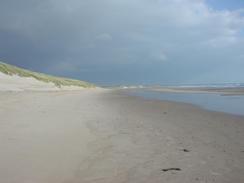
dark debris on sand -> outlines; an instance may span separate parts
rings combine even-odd
[[[165,169],[160,170],[164,172],[173,171],[181,171],[181,168],[165,168],[167,169]]]

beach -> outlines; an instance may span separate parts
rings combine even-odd
[[[155,183],[191,183],[195,182],[206,183],[232,183],[242,183],[244,179],[244,117],[209,111],[205,110],[193,105],[181,103],[152,100],[148,100],[138,97],[128,96],[117,91],[97,88],[95,89],[86,89],[79,91],[48,91],[42,92],[34,91],[12,92],[0,92],[0,126],[0,163],[0,182],[9,183],[94,183],[126,183],[146,183],[150,182]]]

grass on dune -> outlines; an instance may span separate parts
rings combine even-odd
[[[54,83],[57,87],[66,86],[77,86],[87,88],[92,88],[96,86],[90,83],[78,80],[60,77],[53,76],[45,74],[34,72],[24,69],[11,65],[1,62],[0,63],[0,72],[1,72],[8,75],[17,75],[21,77],[32,77],[40,81],[47,82],[47,83],[50,82]]]

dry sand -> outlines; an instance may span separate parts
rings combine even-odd
[[[244,118],[227,114],[207,111],[191,105],[185,104],[147,100],[136,97],[130,97],[108,90],[95,89],[71,92],[0,92],[0,183],[165,183],[244,183]]]

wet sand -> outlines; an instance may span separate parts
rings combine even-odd
[[[0,92],[0,182],[7,183],[115,183],[160,183],[164,182],[171,183],[213,183],[243,183],[244,177],[244,118],[240,116],[229,115],[222,113],[208,111],[188,104],[147,100],[137,97],[130,97],[114,91],[98,89],[93,90],[48,92]]]
[[[223,95],[244,95],[244,87],[146,87],[144,88],[151,91],[164,92],[181,93],[213,93]]]

